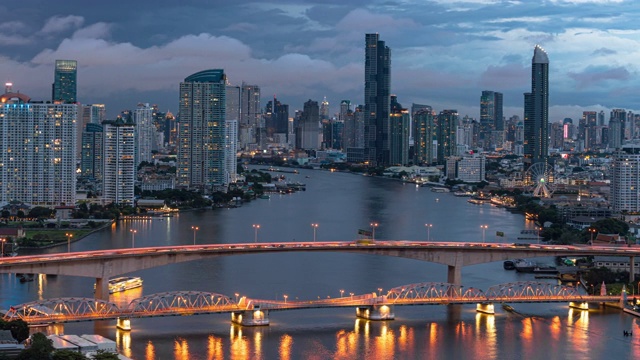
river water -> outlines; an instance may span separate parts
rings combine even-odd
[[[135,359],[536,359],[631,359],[640,357],[640,320],[612,309],[593,309],[587,312],[570,310],[567,304],[512,304],[518,313],[506,312],[497,304],[495,315],[477,314],[474,306],[432,306],[396,307],[394,321],[377,322],[355,319],[355,309],[303,310],[271,313],[269,327],[254,328],[231,325],[229,315],[206,315],[131,320],[133,330],[129,333],[116,330],[113,322],[75,323],[52,327],[47,331],[71,334],[97,333],[117,341],[122,353]],[[522,229],[530,227],[521,216],[489,205],[472,205],[463,198],[390,180],[336,172],[301,170],[299,174],[285,174],[288,180],[307,183],[307,191],[257,200],[237,208],[182,213],[172,218],[123,221],[113,227],[93,234],[71,245],[71,251],[129,247],[133,244],[130,229],[136,229],[135,247],[186,244],[193,244],[192,226],[197,226],[196,243],[252,242],[255,238],[253,224],[259,224],[258,241],[311,241],[313,237],[312,223],[317,223],[317,240],[355,240],[359,229],[371,230],[369,223],[376,222],[375,239],[454,241],[483,241],[482,225],[489,225],[484,235],[486,242],[513,241]],[[425,282],[446,282],[446,266],[413,260],[380,256],[336,253],[285,253],[226,257],[165,266],[131,274],[143,277],[144,287],[111,296],[111,300],[123,305],[140,296],[169,291],[192,290],[265,299],[312,299],[342,296],[374,292],[402,285]],[[93,297],[93,279],[64,276],[50,277],[40,276],[33,282],[21,284],[14,275],[0,275],[0,308],[45,298],[64,297]],[[503,270],[501,262],[464,267],[462,274],[463,286],[485,289],[493,285],[535,279],[532,275]],[[636,337],[623,337],[623,330],[632,330]],[[65,246],[45,251],[66,252]],[[505,232],[505,237],[495,237],[496,231]],[[426,223],[433,225],[428,232]]]

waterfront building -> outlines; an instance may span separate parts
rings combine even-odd
[[[224,153],[225,115],[226,76],[222,69],[211,69],[198,72],[187,77],[180,85],[180,105],[179,109],[180,119],[178,142],[178,152],[177,183],[180,187],[192,189],[200,189],[207,194],[216,185],[224,184],[226,177]]]
[[[365,35],[365,87],[364,91],[365,105],[364,113],[365,161],[374,166],[383,166],[389,164],[389,124],[391,65],[391,56],[389,47],[385,46],[385,42],[379,39],[379,34],[370,33]]]
[[[134,189],[136,177],[135,150],[135,144],[136,126],[131,117],[119,118],[115,120],[107,120],[102,123],[103,129],[103,183],[102,191],[103,201],[108,204],[113,203],[118,204],[133,205],[134,201]]]
[[[356,147],[356,126],[354,113],[351,108],[351,104],[350,100],[342,100],[340,106],[340,110],[338,114],[338,120],[343,121],[343,132],[342,134],[343,146],[345,149],[353,147]]]
[[[102,180],[103,154],[103,129],[102,125],[92,123],[87,124],[82,134],[81,175],[85,177],[100,181]]]
[[[611,178],[610,201],[613,210],[617,212],[627,211],[631,213],[640,212],[640,144],[627,144],[618,149],[613,155],[611,166]]]
[[[447,172],[447,178],[459,180],[469,183],[475,183],[485,181],[485,163],[486,161],[484,156],[477,154],[471,154],[467,153],[461,156],[452,156],[448,157],[446,166]]]
[[[436,136],[436,125],[434,117],[434,113],[429,106],[429,108],[422,108],[416,111],[413,116],[414,153],[414,164],[431,164],[434,158],[433,145],[433,141]]]
[[[77,60],[56,60],[55,64],[54,81],[52,85],[52,102],[73,103],[77,102]]]
[[[402,107],[401,103],[398,103],[396,95],[391,95],[390,110],[390,120],[389,146],[390,150],[389,154],[390,158],[389,162],[393,165],[407,165],[409,161],[409,139],[410,117],[408,109]]]
[[[437,130],[436,134],[438,146],[437,147],[437,163],[444,166],[447,157],[452,156],[457,154],[457,150],[456,133],[458,125],[458,114],[457,110],[444,110],[439,113],[437,121]]]
[[[136,132],[136,147],[135,166],[139,165],[142,161],[152,162],[152,151],[154,148],[156,128],[153,122],[153,110],[148,103],[139,103],[133,113],[133,120],[135,124]]]
[[[531,93],[524,93],[524,154],[526,161],[529,165],[539,162],[545,162],[548,156],[548,129],[549,87],[549,60],[546,52],[537,44],[534,49],[534,54],[532,60]]]
[[[36,206],[53,207],[63,205],[74,205],[76,197],[77,122],[78,116],[78,108],[77,104],[33,102],[26,94],[8,92],[0,96],[0,140],[0,153],[2,157],[0,164],[0,202],[19,201]]]

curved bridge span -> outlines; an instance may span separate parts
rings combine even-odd
[[[261,312],[317,308],[353,307],[358,308],[377,308],[410,305],[486,304],[503,303],[568,302],[582,303],[593,302],[614,302],[620,300],[620,296],[593,296],[580,294],[576,288],[540,282],[519,282],[495,285],[485,291],[474,288],[464,288],[456,284],[427,282],[396,287],[383,294],[370,293],[329,299],[292,301],[277,301],[245,298],[234,298],[213,292],[185,291],[166,292],[145,296],[134,300],[123,308],[111,302],[87,298],[57,298],[31,302],[13,306],[4,316],[4,320],[22,319],[31,325],[113,319],[194,315],[199,314]]]

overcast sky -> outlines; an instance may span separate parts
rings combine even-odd
[[[479,117],[479,100],[482,89],[504,93],[505,116],[522,115],[523,92],[530,91],[530,69],[534,46],[539,43],[547,52],[550,60],[550,121],[560,121],[567,116],[578,120],[583,110],[606,110],[613,108],[639,109],[640,87],[637,68],[640,61],[640,0],[403,0],[389,1],[339,0],[275,0],[268,2],[199,0],[187,1],[163,0],[97,1],[75,0],[23,0],[0,4],[0,81],[13,81],[14,88],[38,100],[50,100],[55,59],[74,59],[78,61],[78,100],[83,103],[105,103],[110,118],[140,102],[156,103],[163,110],[177,111],[179,82],[193,73],[209,68],[223,68],[232,84],[250,83],[261,86],[264,105],[274,94],[292,109],[301,109],[307,98],[319,101],[326,96],[334,113],[341,99],[350,99],[355,105],[363,102],[365,33],[377,32],[392,50],[392,91],[405,108],[414,102],[433,106],[435,110],[457,109],[461,116]]]

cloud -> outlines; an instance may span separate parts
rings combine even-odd
[[[101,22],[96,23],[86,27],[78,30],[73,33],[73,38],[76,39],[85,38],[89,39],[98,38],[104,38],[109,36],[111,31],[112,25],[107,23]]]
[[[402,29],[404,31],[417,27],[417,23],[412,20],[407,18],[397,19],[387,14],[377,14],[373,13],[368,10],[359,8],[351,11],[346,15],[336,24],[335,29],[339,32],[345,31],[362,33],[371,32],[387,33],[388,32],[395,32]]]
[[[512,63],[500,66],[489,66],[480,76],[479,83],[480,87],[497,91],[503,91],[513,89],[520,89],[525,88],[529,85],[530,67],[522,66],[522,63]]]
[[[30,44],[32,40],[30,38],[24,37],[20,35],[8,35],[0,34],[0,45],[25,45]]]
[[[84,18],[80,16],[69,15],[67,16],[55,16],[48,19],[39,33],[46,34],[55,34],[60,33],[66,31],[70,29],[75,29],[81,26],[84,22]]]
[[[0,31],[9,32],[15,32],[20,31],[26,27],[24,23],[20,21],[8,21],[10,22],[1,23],[0,26]]]
[[[569,71],[568,76],[577,82],[578,88],[590,87],[590,86],[594,85],[603,86],[602,82],[609,80],[627,80],[631,77],[629,71],[623,67],[606,68],[600,67],[587,67],[585,70],[579,73]]]
[[[592,54],[595,55],[610,55],[617,54],[617,51],[607,48],[603,48],[605,47],[594,50]]]

